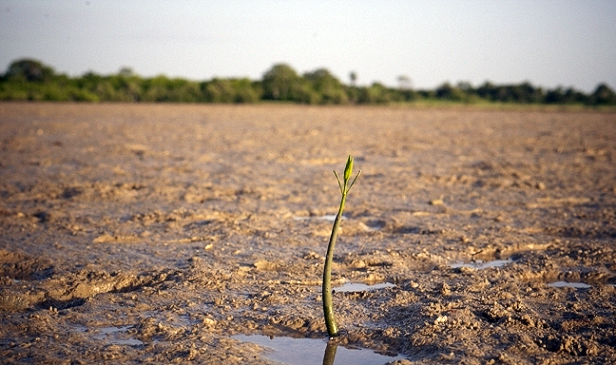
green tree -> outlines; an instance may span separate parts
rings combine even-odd
[[[209,82],[202,83],[201,88],[203,91],[205,101],[213,103],[233,103],[235,99],[235,92],[231,83],[229,80],[215,78]]]
[[[310,82],[313,90],[319,95],[319,103],[324,104],[344,104],[348,102],[348,96],[342,83],[326,69],[323,68],[304,74],[304,78]]]
[[[181,102],[188,103],[202,101],[203,98],[199,83],[180,78],[176,78],[170,79],[163,75],[161,75],[154,78],[143,80],[141,84],[143,89],[142,96],[140,100],[154,102]]]
[[[31,59],[21,59],[10,64],[8,69],[3,78],[9,81],[44,82],[51,80],[54,75],[54,70],[50,67],[45,65],[39,61]]]
[[[380,83],[375,82],[369,87],[360,88],[359,90],[357,102],[360,104],[386,104],[394,100],[392,97],[392,95],[386,87]]]
[[[232,79],[231,84],[235,94],[233,102],[237,103],[257,103],[261,96],[261,90],[253,83],[247,78],[243,78],[239,79]]]
[[[544,98],[544,102],[548,104],[562,104],[566,102],[566,100],[565,95],[563,90],[560,86],[555,89],[547,91],[545,96]]]
[[[142,81],[140,77],[132,74],[130,76],[125,73],[121,72],[117,75],[111,76],[109,80],[115,92],[111,101],[136,102],[142,100],[142,86],[141,88]],[[125,68],[120,71],[126,70]]]
[[[616,95],[612,89],[610,89],[608,85],[604,83],[602,83],[597,86],[595,90],[591,96],[591,100],[592,104],[597,105],[616,105]]]
[[[166,76],[160,75],[153,78],[144,80],[142,83],[142,88],[143,92],[140,100],[147,102],[155,102],[170,101],[169,95],[170,83]],[[128,78],[132,77],[132,72],[126,72],[125,73],[126,69],[122,69],[119,74],[121,77]]]
[[[541,88],[536,88],[532,86],[529,82],[525,82],[521,84],[516,86],[515,86],[513,91],[514,97],[514,101],[522,103],[539,103],[543,102],[545,97]]]
[[[262,85],[264,94],[263,95],[264,99],[271,100],[293,101],[297,101],[301,98],[302,80],[293,68],[286,64],[276,64],[263,75]]]
[[[485,81],[483,85],[482,85],[476,89],[475,88],[475,93],[480,97],[489,101],[496,101],[496,86],[491,83],[492,82],[486,81]]]
[[[565,89],[564,98],[566,103],[573,104],[587,104],[589,100],[589,97],[581,92],[577,91],[570,87],[566,91]]]
[[[458,87],[453,87],[447,82],[439,86],[436,90],[436,97],[440,99],[448,100],[453,101],[467,101],[467,96],[463,90]]]

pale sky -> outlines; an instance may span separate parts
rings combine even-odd
[[[398,75],[410,76],[414,88],[434,89],[445,81],[455,84],[466,80],[476,87],[488,80],[496,84],[520,83],[526,81],[545,88],[570,87],[589,92],[603,81],[616,90],[616,0],[418,1],[373,0],[337,1],[228,0],[222,1],[198,0],[0,0],[0,73],[4,73],[11,62],[23,58],[35,58],[54,68],[57,72],[77,76],[89,71],[101,74],[115,74],[123,67],[130,67],[139,75],[147,77],[162,74],[199,81],[220,77],[247,77],[258,81],[275,63],[287,63],[300,74],[325,67],[345,83],[349,83],[349,72],[356,72],[360,86],[376,81],[396,87]]]

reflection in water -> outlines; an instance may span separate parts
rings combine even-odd
[[[392,283],[388,282],[370,285],[365,284],[361,283],[356,283],[348,282],[339,287],[334,288],[334,292],[356,292],[374,290],[389,287],[395,287],[396,285]]]
[[[557,282],[548,283],[547,285],[551,287],[568,287],[585,289],[591,287],[591,285],[585,283],[579,282],[575,282],[555,281]]]
[[[465,267],[477,269],[479,270],[489,268],[497,267],[501,267],[514,261],[510,258],[509,258],[505,260],[494,260],[485,262],[481,260],[477,260],[473,262],[469,263],[456,263],[449,265],[453,268],[458,268]]]
[[[330,342],[328,342],[326,346],[322,364],[325,365],[334,365],[337,348],[338,347],[337,345]]]
[[[97,328],[99,327],[89,327],[81,325],[75,325],[74,328],[78,331],[85,334],[94,334],[93,339],[103,341],[109,344],[120,345],[139,346],[144,344],[143,341],[131,337],[128,331],[132,326],[125,326],[119,327],[113,326]]]
[[[402,359],[405,357],[378,354],[371,350],[358,348],[350,349],[342,346],[338,347],[335,343],[319,339],[280,337],[271,337],[260,335],[237,335],[232,337],[237,340],[253,343],[273,350],[262,355],[271,360],[287,364],[302,365],[320,365],[325,364],[332,365],[336,364],[377,365],[381,365],[394,360]]]
[[[94,337],[100,339],[105,339],[109,342],[113,344],[122,345],[129,345],[134,346],[139,345],[143,345],[143,342],[137,339],[131,337],[127,337],[126,333],[131,326],[127,326],[119,327],[112,326],[110,327],[104,327],[100,329],[101,334]]]

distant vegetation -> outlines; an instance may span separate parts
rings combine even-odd
[[[308,104],[381,104],[428,101],[445,101],[470,104],[490,102],[530,104],[585,105],[595,106],[606,105],[616,105],[616,93],[605,84],[598,85],[592,94],[588,94],[569,88],[542,89],[527,82],[516,85],[497,85],[487,82],[476,88],[469,83],[461,82],[456,85],[445,83],[433,90],[413,90],[410,85],[410,78],[404,75],[399,77],[400,87],[392,88],[376,82],[369,86],[356,86],[357,73],[350,72],[350,84],[344,84],[327,70],[323,68],[300,75],[288,64],[276,64],[264,74],[261,80],[256,81],[245,78],[217,78],[207,81],[193,81],[180,78],[169,78],[163,75],[151,78],[140,77],[127,68],[122,69],[115,75],[101,75],[89,72],[79,77],[72,77],[62,74],[56,74],[52,67],[43,64],[36,60],[24,59],[13,62],[0,78],[0,100],[61,101],[75,101],[98,102],[103,101],[138,102],[234,103],[256,103],[262,101],[279,101]]]

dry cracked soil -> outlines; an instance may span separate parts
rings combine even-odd
[[[236,335],[263,335],[281,338],[326,339],[320,288],[325,252],[340,194],[332,170],[341,171],[349,153],[362,174],[349,196],[334,259],[334,285],[392,283],[378,288],[334,292],[334,306],[343,335],[330,340],[330,345],[400,355],[391,364],[616,364],[616,113],[592,111],[572,112],[464,108],[322,107],[283,105],[49,104],[42,103],[1,103],[0,114],[0,363],[63,364],[108,363],[271,364],[267,350]]]

